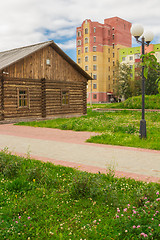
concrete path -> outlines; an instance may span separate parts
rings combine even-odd
[[[59,164],[67,166],[75,167],[79,169],[94,172],[106,172],[110,168],[115,170],[117,176],[125,176],[147,181],[160,181],[160,151],[148,150],[115,146],[97,144],[85,143],[85,140],[91,136],[95,135],[95,133],[85,132],[64,131],[56,129],[27,127],[25,126],[15,126],[12,124],[0,125],[0,149],[7,147],[10,151],[19,155],[29,154],[33,157],[40,160],[53,162],[55,164]]]

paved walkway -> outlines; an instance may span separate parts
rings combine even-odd
[[[15,126],[12,124],[5,124],[0,126],[0,149],[4,149],[6,147],[12,152],[22,156],[29,154],[34,158],[45,161],[50,161],[56,164],[78,168],[78,169],[93,172],[97,172],[99,171],[105,173],[110,168],[115,170],[117,176],[130,177],[146,181],[153,181],[160,182],[160,151],[148,150],[133,148],[97,144],[87,143],[84,141],[97,133],[84,132],[64,131],[56,129],[42,128],[38,128],[23,126]]]

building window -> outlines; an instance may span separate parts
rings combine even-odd
[[[96,27],[94,27],[94,34],[96,31]]]
[[[69,105],[69,91],[62,91],[62,95],[61,102],[62,100],[62,105]]]
[[[112,38],[114,41],[114,34],[112,34]]]
[[[110,71],[110,65],[108,68],[108,71]]]
[[[115,44],[113,43],[112,45],[114,50]]]
[[[88,71],[88,65],[85,66],[85,71]]]
[[[81,40],[78,40],[77,45],[80,46],[81,44]]]
[[[93,56],[93,61],[97,61],[97,56]]]
[[[133,69],[133,65],[130,65],[130,69]]]
[[[108,77],[108,80],[110,80],[110,74]]]
[[[77,36],[80,37],[81,35],[81,31],[78,31]]]
[[[110,58],[108,58],[108,62],[110,62]]]
[[[50,66],[50,59],[46,59],[46,65]]]
[[[81,63],[81,59],[79,57],[78,59],[78,63]]]
[[[88,43],[88,38],[85,38],[85,43]]]
[[[85,47],[85,53],[89,52],[88,51],[88,47]]]
[[[122,57],[122,61],[125,61],[125,57]]]
[[[113,59],[115,57],[115,53],[113,53]]]
[[[93,89],[97,89],[97,84],[95,82],[93,85]]]
[[[81,53],[81,50],[78,50],[78,55],[82,54]]]
[[[88,56],[85,56],[85,62],[88,62]]]
[[[94,37],[94,44],[96,41],[96,37]]]
[[[129,59],[131,62],[133,60],[133,56],[130,56]]]
[[[96,71],[97,69],[97,65],[93,65],[93,71]]]
[[[28,89],[18,89],[18,106],[19,108],[24,107],[28,107],[28,101],[29,103],[28,98]]]
[[[113,71],[113,77],[115,75],[115,71]]]
[[[97,99],[97,94],[93,94],[93,99]]]
[[[85,34],[88,34],[88,28],[85,28]]]
[[[93,52],[96,52],[97,48],[96,46],[93,46]]]
[[[113,60],[113,66],[115,66],[115,62]]]
[[[108,50],[108,53],[110,53],[110,47]]]
[[[93,74],[93,79],[96,80],[97,80],[97,75],[95,74]]]

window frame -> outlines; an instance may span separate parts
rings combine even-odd
[[[88,44],[89,42],[89,41],[88,37],[85,37],[85,44]]]
[[[78,31],[77,34],[78,37],[81,37],[81,31]]]
[[[93,64],[93,71],[97,71],[97,64]]]
[[[97,80],[97,74],[93,74],[93,80]]]
[[[88,47],[85,47],[85,53],[88,53]]]
[[[93,52],[97,52],[97,46],[93,46]]]
[[[93,94],[93,99],[97,99],[97,94]]]
[[[19,109],[26,108],[30,108],[30,104],[29,93],[29,88],[25,87],[18,87],[17,90],[17,94],[18,98],[17,96],[18,103],[18,105],[17,103]],[[20,94],[20,91],[22,92],[26,92],[25,94],[21,94],[23,93]],[[21,101],[25,104],[20,104],[20,102]],[[23,97],[26,96],[26,99]],[[26,105],[25,103],[26,100]]]
[[[61,92],[61,106],[64,107],[69,107],[70,97],[70,95],[69,90],[66,89],[62,89]],[[63,94],[64,96],[63,92],[68,93],[68,103],[64,103],[63,102]],[[65,98],[65,102],[66,102],[66,96]]]
[[[93,89],[97,89],[97,83],[93,83]]]
[[[97,61],[97,55],[93,55],[93,61]]]
[[[77,42],[77,46],[81,46],[81,40],[78,40]]]
[[[85,71],[88,71],[89,67],[88,69],[88,65],[85,65]]]
[[[89,59],[88,56],[85,56],[85,62],[88,62]]]
[[[85,28],[85,34],[88,34],[88,28]]]

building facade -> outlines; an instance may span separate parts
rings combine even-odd
[[[132,70],[132,75],[131,75],[134,80],[135,78],[135,70],[137,67],[137,63],[141,62],[140,61],[140,57],[142,53],[142,50],[140,46],[139,47],[125,48],[119,49],[119,62],[122,64],[128,64]],[[160,63],[160,44],[150,44],[149,46],[145,46],[145,53],[149,53],[149,52],[153,51],[155,56],[156,57],[158,62]]]
[[[109,102],[113,94],[114,90],[113,86],[114,82],[114,68],[116,63],[119,59],[119,49],[126,47],[131,47],[132,43],[132,39],[130,31],[131,23],[122,19],[117,17],[113,17],[104,20],[104,24],[97,22],[93,22],[89,19],[85,20],[80,27],[77,28],[76,43],[77,41],[77,62],[88,74],[92,76],[93,80],[88,82],[87,97],[87,102],[93,101],[93,103],[104,102]]]
[[[0,123],[3,121],[18,121],[36,119],[43,119],[68,116],[74,116],[86,114],[87,110],[87,101],[86,97],[87,87],[87,81],[92,78],[71,59],[52,41],[46,42],[29,46],[10,50],[11,51],[0,52]]]

